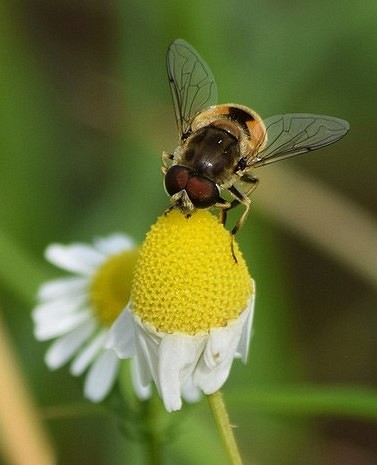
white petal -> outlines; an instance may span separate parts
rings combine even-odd
[[[85,293],[89,282],[87,278],[71,277],[48,281],[39,288],[38,293],[38,300],[45,301],[62,298],[68,296],[76,295],[80,293]]]
[[[241,336],[243,328],[249,314],[248,308],[240,316],[237,320],[233,320],[226,326],[222,328],[215,328],[211,330],[206,348],[195,370],[193,379],[195,384],[201,388],[205,394],[210,394],[221,388],[229,375],[230,370]]]
[[[159,375],[160,393],[165,407],[168,412],[179,410],[182,406],[181,393],[182,386],[185,385],[188,379],[192,374],[204,347],[206,336],[191,336],[183,334],[168,334],[162,339],[159,353],[160,357],[159,364]]]
[[[182,388],[182,397],[185,401],[189,403],[193,403],[198,402],[201,398],[202,396],[201,392],[198,387],[194,385],[193,381],[192,376],[190,376],[185,384]]]
[[[81,375],[87,368],[97,355],[100,350],[104,349],[104,345],[107,337],[107,331],[101,331],[95,338],[91,340],[87,346],[82,350],[74,360],[70,368],[71,374],[75,376]]]
[[[79,327],[54,342],[47,352],[45,358],[46,363],[50,369],[57,369],[66,363],[78,349],[91,335],[97,326],[97,323],[93,320],[89,320]]]
[[[132,359],[132,363],[135,364],[135,370],[137,366],[137,375],[140,381],[140,386],[149,386],[154,379],[153,374],[154,372],[157,377],[157,367],[158,357],[156,356],[151,359],[149,353],[145,355],[142,349],[142,344],[136,344],[136,354]],[[155,366],[155,369],[151,369],[151,367]],[[158,348],[157,351],[158,354]]]
[[[248,356],[251,336],[251,332],[253,320],[254,313],[255,293],[251,296],[247,309],[245,310],[247,313],[247,317],[242,329],[242,333],[235,355],[236,358],[241,358],[242,362],[246,364]]]
[[[102,238],[95,240],[94,245],[97,250],[102,253],[106,255],[110,255],[114,254],[134,248],[134,241],[128,236],[118,233],[112,235],[105,238]]]
[[[119,316],[110,329],[106,344],[106,348],[113,349],[120,358],[129,358],[133,356],[135,352],[135,328],[134,319],[129,309],[127,307]]]
[[[105,350],[94,363],[91,368],[85,380],[84,393],[85,397],[86,397],[93,402],[98,402],[102,401],[112,388],[118,372],[119,362],[120,362],[114,351],[109,350]]]
[[[79,326],[86,321],[91,320],[92,316],[92,312],[89,310],[83,310],[78,312],[65,315],[58,318],[45,319],[38,322],[35,326],[34,331],[34,335],[37,340],[48,340],[60,336],[69,332],[73,330]]]
[[[233,360],[233,358],[230,354],[227,358],[222,361],[222,363],[210,369],[206,363],[201,359],[198,364],[196,368],[193,376],[194,382],[205,394],[210,394],[220,389],[228,378]]]
[[[105,256],[97,251],[89,245],[77,243],[65,246],[58,244],[52,244],[46,249],[45,254],[46,259],[56,266],[68,271],[85,275],[91,275],[104,260]]]
[[[135,356],[131,361],[131,377],[134,389],[137,396],[140,400],[145,400],[151,398],[152,392],[150,383],[146,383],[142,381],[143,377],[142,372],[143,370],[137,358]]]
[[[215,328],[211,329],[208,342],[204,354],[205,362],[209,368],[213,368],[219,364],[228,357],[229,353],[233,357],[238,346],[244,325],[247,320],[248,314],[248,308],[235,320],[230,321],[225,327]]]
[[[62,316],[76,312],[85,304],[87,299],[85,295],[71,297],[67,296],[59,299],[55,299],[50,301],[44,302],[38,305],[33,309],[32,314],[33,321],[36,323],[40,322],[44,320],[58,319]]]
[[[160,394],[160,386],[158,378],[159,348],[161,340],[156,331],[154,331],[149,328],[144,326],[138,318],[135,318],[135,335],[136,359],[138,364],[141,383],[144,385],[148,385],[152,379],[154,380],[158,391]]]

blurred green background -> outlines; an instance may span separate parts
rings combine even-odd
[[[248,104],[264,117],[283,112],[305,112],[334,115],[350,121],[351,133],[342,141],[319,152],[258,170],[260,185],[254,197],[254,209],[238,238],[257,284],[258,291],[254,334],[248,366],[236,363],[224,391],[245,463],[266,465],[311,464],[322,465],[375,464],[377,460],[376,332],[377,246],[376,158],[377,6],[376,0],[298,2],[273,0],[255,1],[133,1],[7,0],[0,4],[0,259],[1,313],[16,350],[21,370],[44,418],[44,423],[61,464],[120,465],[146,463],[138,442],[122,435],[115,420],[100,413],[48,414],[50,408],[83,403],[81,380],[73,379],[66,368],[50,374],[42,362],[47,345],[33,340],[30,314],[38,284],[58,273],[43,262],[42,253],[49,242],[87,241],[114,231],[125,231],[139,241],[169,203],[162,186],[160,153],[173,150],[178,140],[165,71],[165,55],[168,44],[179,36],[191,42],[208,62],[217,80],[220,101]],[[178,431],[164,450],[164,464],[227,464],[205,401],[170,416],[166,421],[179,423]]]

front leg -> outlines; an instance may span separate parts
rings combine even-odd
[[[224,203],[219,205],[215,205],[215,207],[219,208],[219,222],[225,226],[227,218],[227,212],[237,206],[240,202],[236,199],[235,198],[232,202],[228,202],[224,201]]]
[[[245,191],[245,196],[250,196],[250,195],[257,187],[259,183],[259,180],[256,178],[248,174],[245,174],[239,179],[243,182],[250,184],[250,186]]]
[[[227,202],[228,206],[222,208],[219,213],[219,219],[221,223],[225,225],[228,211],[236,207],[241,203],[246,206],[246,210],[244,214],[237,223],[235,227],[232,231],[232,234],[236,234],[236,233],[240,228],[243,224],[246,219],[250,205],[250,199],[247,197],[255,190],[259,183],[258,179],[246,174],[241,177],[241,181],[242,181],[251,185],[242,193],[232,185],[229,189],[234,198],[231,203]],[[242,221],[241,225],[239,223]],[[249,206],[246,205],[249,204]]]
[[[231,232],[233,236],[236,234],[243,225],[246,220],[247,217],[250,209],[251,203],[251,201],[249,197],[243,193],[238,190],[235,186],[230,186],[228,190],[235,197],[235,201],[233,201],[232,204],[235,202],[237,206],[240,202],[241,203],[245,206],[245,210],[236,223]]]
[[[227,216],[227,211],[232,208],[233,208],[235,202],[240,203],[235,199],[231,202],[225,200],[220,197],[219,201],[213,206],[219,209],[219,220],[221,224],[225,226],[225,224]],[[236,263],[238,262],[234,252],[234,244],[233,240],[234,236],[233,234],[234,233],[230,234],[230,244],[232,256],[234,260],[235,264]]]
[[[229,188],[230,193],[236,198],[232,203],[232,208],[240,203],[241,203],[245,206],[245,210],[237,222],[232,230],[232,234],[235,235],[243,225],[249,213],[251,202],[249,195],[255,190],[259,183],[259,180],[248,174],[244,174],[240,179],[242,181],[251,185],[244,192],[240,192],[234,185]]]
[[[212,207],[218,208],[219,210],[219,222],[225,226],[225,224],[227,216],[227,212],[231,207],[232,209],[232,203],[223,199],[220,196],[220,201],[219,201]]]

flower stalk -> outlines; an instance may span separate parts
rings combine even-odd
[[[228,414],[223,397],[222,392],[219,390],[207,396],[212,413],[220,435],[232,465],[243,465],[243,464],[235,438],[232,427],[230,423]]]
[[[150,465],[162,465],[162,442],[161,431],[159,423],[159,413],[153,400],[147,400],[141,403],[145,430],[144,437],[147,459],[147,463]]]

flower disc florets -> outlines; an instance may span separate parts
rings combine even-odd
[[[167,214],[159,218],[148,234],[140,252],[132,287],[131,302],[132,309],[143,322],[147,322],[159,331],[170,333],[179,332],[194,334],[217,327],[223,327],[231,320],[236,319],[245,308],[252,292],[252,285],[248,270],[237,244],[227,230],[208,211],[198,210],[188,217],[173,209]]]

